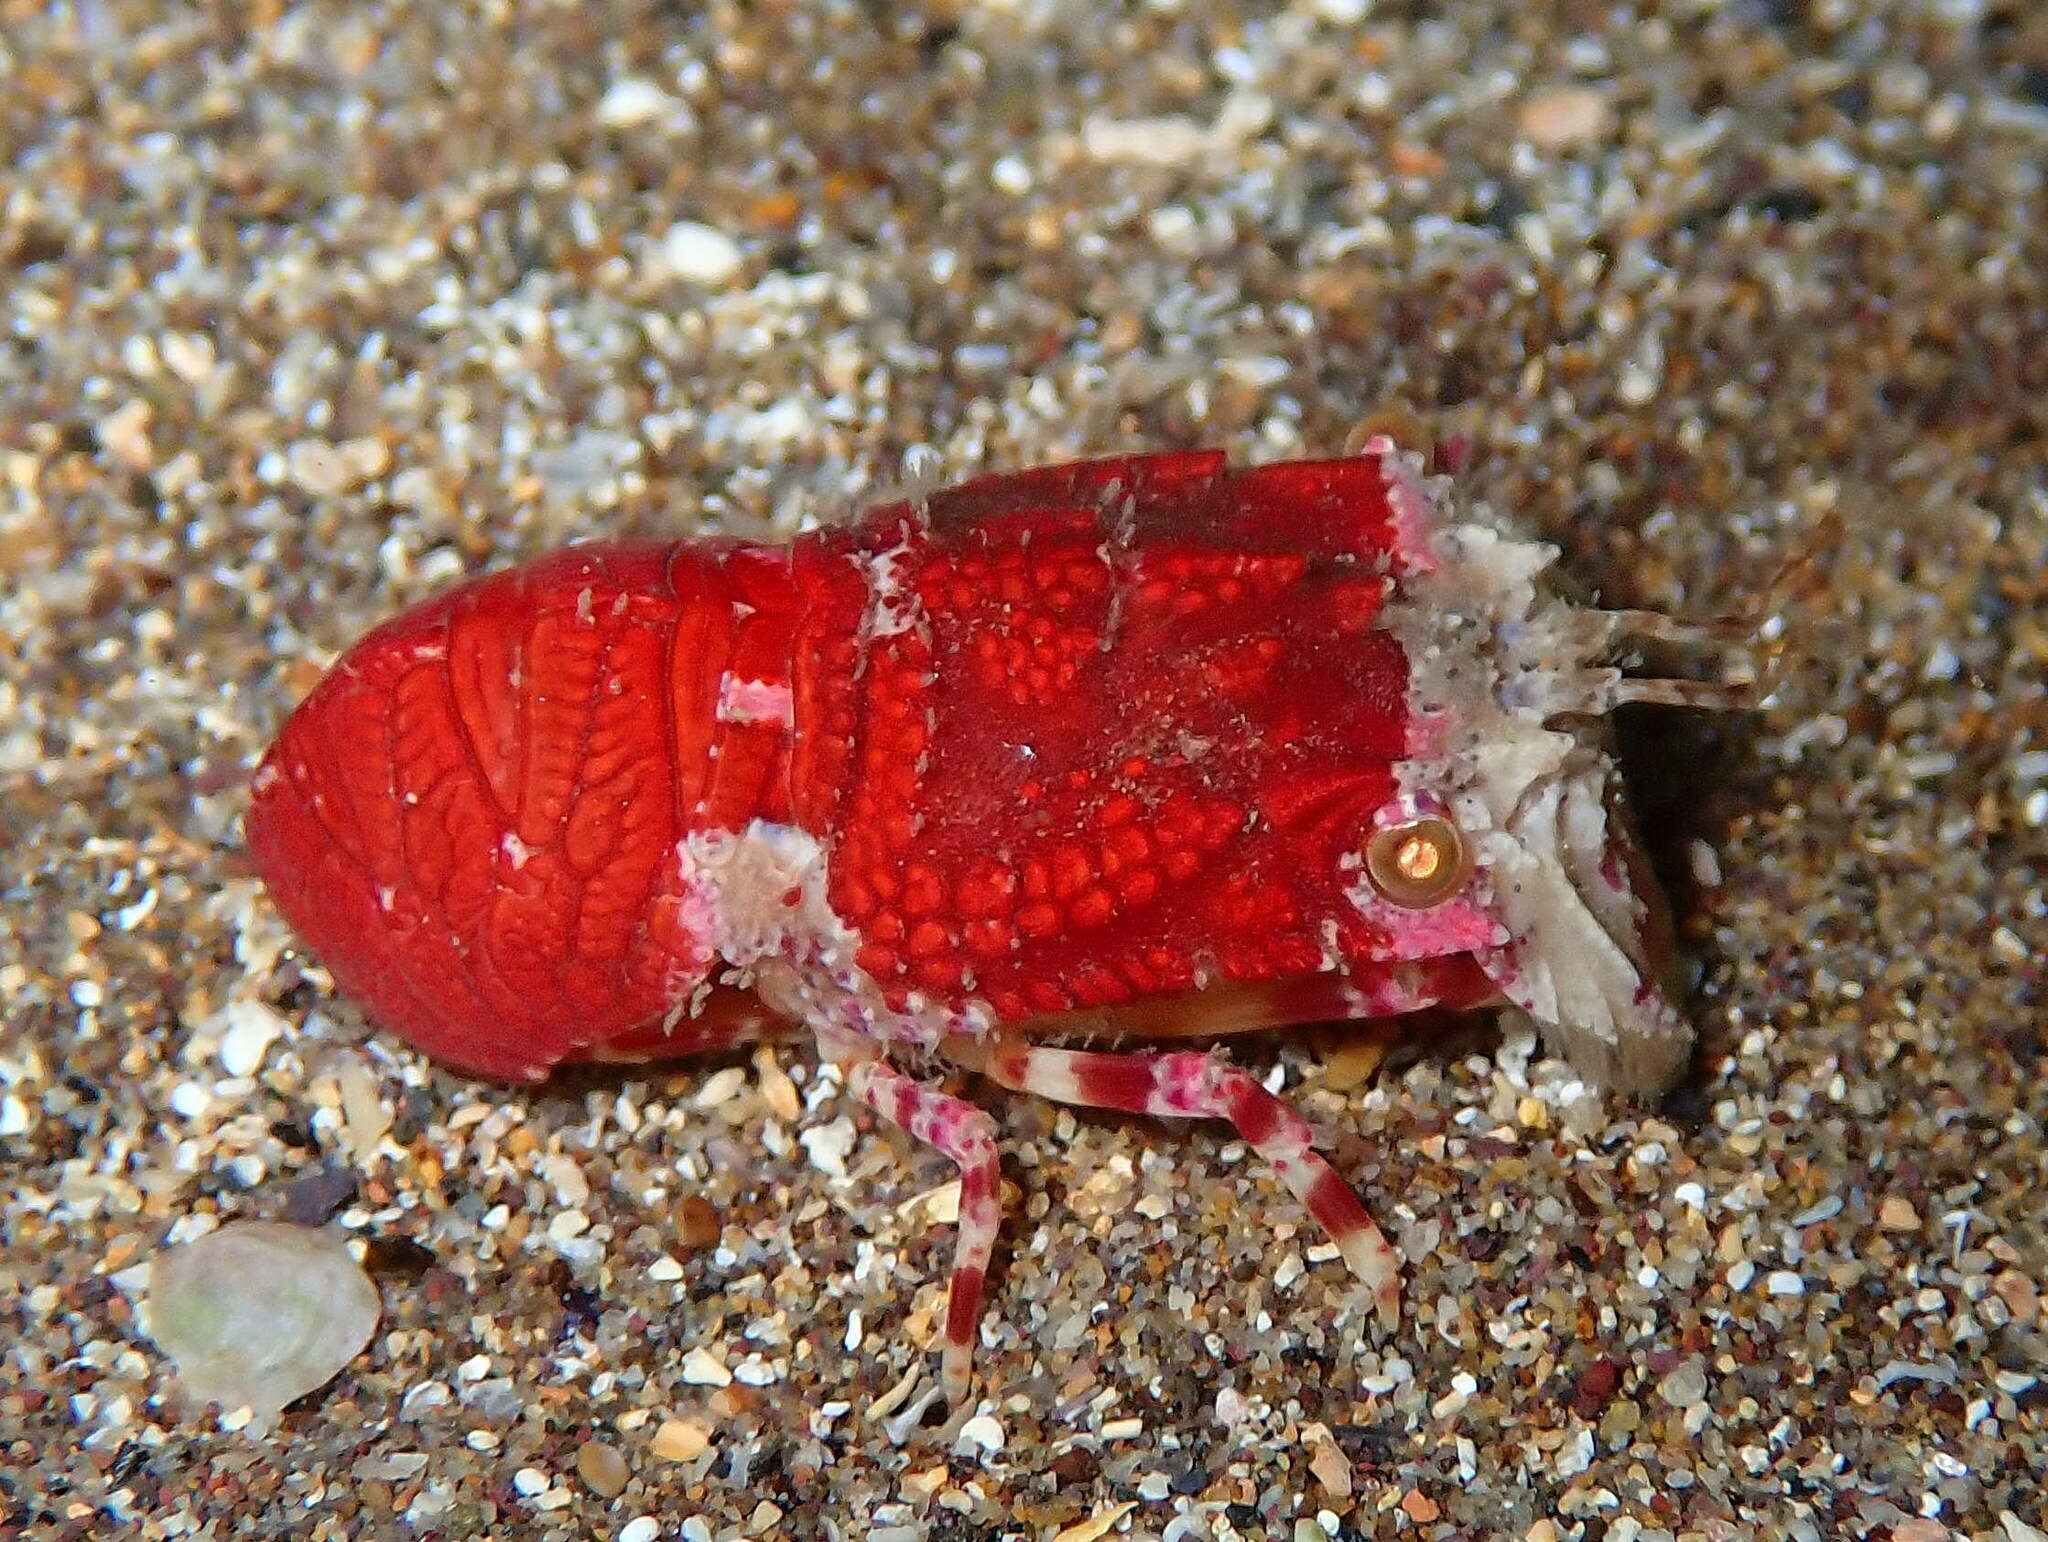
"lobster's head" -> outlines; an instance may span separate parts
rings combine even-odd
[[[1674,1004],[1675,957],[1665,903],[1628,811],[1607,733],[1607,714],[1635,685],[1610,663],[1620,618],[1571,604],[1551,592],[1547,574],[1555,551],[1481,524],[1447,522],[1433,499],[1415,532],[1411,564],[1380,620],[1407,653],[1415,743],[1397,767],[1397,793],[1373,813],[1352,857],[1351,901],[1400,954],[1421,958],[1467,951],[1507,1000],[1529,1013],[1550,1043],[1590,1079],[1636,1094],[1662,1092],[1684,1068],[1693,1034]]]

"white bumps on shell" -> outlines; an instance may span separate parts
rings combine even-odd
[[[365,1347],[378,1324],[381,1306],[377,1290],[336,1232],[278,1222],[240,1221],[155,1255],[149,1265],[145,1323],[151,1336],[169,1355],[186,1390],[197,1402],[217,1402],[230,1411],[248,1407],[254,1432],[265,1433],[285,1405],[328,1382]]]

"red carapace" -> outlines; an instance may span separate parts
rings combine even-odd
[[[1459,516],[1414,459],[1378,438],[1353,457],[1234,470],[1213,452],[1135,456],[983,478],[772,546],[720,540],[582,545],[464,585],[378,628],[348,652],[291,718],[254,779],[248,844],[279,906],[337,981],[378,1022],[447,1064],[489,1077],[531,1081],[563,1060],[644,1058],[730,1045],[779,1025],[806,1024],[860,1099],[952,1157],[963,1173],[957,1257],[944,1336],[947,1391],[963,1391],[998,1214],[997,1144],[988,1115],[894,1062],[929,1067],[934,1052],[1009,1087],[1072,1104],[1231,1121],[1320,1222],[1390,1312],[1399,1288],[1388,1244],[1296,1115],[1240,1068],[1172,1042],[1280,1025],[1512,1002],[1589,1078],[1633,1092],[1661,1090],[1686,1059],[1691,1037],[1664,984],[1671,956],[1661,903],[1627,822],[1603,718],[1619,700],[1701,700],[1683,682],[1629,679],[1613,661],[1640,618],[1568,604],[1545,582],[1554,553],[1479,515]]]

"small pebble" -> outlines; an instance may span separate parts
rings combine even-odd
[[[1604,138],[1611,128],[1612,113],[1604,94],[1579,86],[1564,86],[1540,92],[1525,103],[1518,118],[1523,135],[1540,149],[1553,150],[1574,148]]]
[[[344,1169],[323,1164],[295,1179],[286,1189],[280,1219],[300,1226],[320,1226],[326,1224],[354,1196],[357,1186],[355,1175]]]
[[[1384,1035],[1368,1032],[1348,1036],[1337,1048],[1324,1057],[1321,1082],[1332,1091],[1343,1092],[1367,1084],[1386,1060],[1390,1044]]]
[[[368,438],[339,445],[321,440],[302,440],[290,446],[284,456],[286,476],[302,491],[316,498],[333,498],[381,474],[389,466],[389,451],[380,439]]]
[[[1097,1542],[1108,1534],[1137,1507],[1135,1502],[1123,1501],[1063,1529],[1054,1535],[1053,1542]]]
[[[351,1475],[362,1481],[402,1482],[417,1475],[428,1465],[427,1455],[415,1452],[392,1452],[381,1455],[372,1454],[355,1462],[351,1468]]]
[[[698,1087],[691,1101],[695,1108],[707,1111],[716,1109],[739,1096],[746,1089],[747,1079],[744,1069],[736,1066],[726,1066],[706,1077]]]
[[[211,1107],[213,1099],[208,1089],[197,1083],[187,1081],[178,1084],[171,1091],[167,1100],[172,1111],[184,1119],[195,1120],[204,1115]]]
[[[1419,1525],[1428,1525],[1439,1519],[1442,1513],[1440,1503],[1419,1490],[1410,1490],[1401,1500],[1401,1509]]]
[[[676,1243],[685,1249],[699,1250],[711,1247],[719,1240],[721,1224],[717,1210],[701,1196],[690,1193],[677,1202],[674,1213]]]
[[[1914,1206],[1909,1200],[1897,1195],[1888,1195],[1881,1203],[1878,1215],[1878,1223],[1881,1229],[1894,1232],[1908,1232],[1920,1230],[1921,1220]]]
[[[709,1432],[701,1425],[691,1421],[670,1419],[663,1422],[650,1441],[649,1448],[654,1454],[670,1461],[683,1462],[692,1460],[701,1454],[710,1444]]]
[[[631,1472],[626,1460],[616,1447],[601,1441],[587,1441],[578,1448],[576,1462],[579,1476],[593,1492],[604,1498],[614,1498],[624,1490],[631,1478]]]
[[[1900,1522],[1891,1529],[1892,1542],[1948,1542],[1954,1535],[1951,1529],[1937,1521],[1923,1517],[1914,1517]]]
[[[1351,1461],[1332,1439],[1325,1438],[1312,1443],[1308,1468],[1332,1500],[1340,1501],[1349,1499],[1353,1491],[1352,1466]]]
[[[982,1414],[969,1419],[962,1424],[956,1442],[956,1449],[964,1451],[970,1448],[989,1454],[1000,1452],[1005,1444],[1005,1432],[1001,1424],[990,1415]]]
[[[771,1112],[778,1118],[793,1123],[801,1114],[801,1101],[794,1083],[783,1068],[772,1047],[763,1045],[754,1058],[761,1093]]]
[[[601,126],[611,129],[633,128],[667,117],[677,110],[679,103],[656,83],[645,78],[628,76],[618,79],[609,86],[597,106],[596,117]]]
[[[416,1420],[453,1403],[453,1393],[444,1381],[428,1381],[416,1385],[408,1390],[401,1405],[401,1417]]]
[[[724,1386],[730,1385],[733,1379],[731,1371],[720,1358],[701,1346],[690,1350],[684,1359],[681,1370],[682,1380],[693,1385]]]
[[[394,1121],[393,1112],[383,1098],[378,1078],[362,1057],[354,1053],[345,1053],[337,1058],[334,1072],[343,1108],[344,1130],[351,1154],[359,1165],[368,1162]]]
[[[231,1076],[250,1076],[262,1065],[271,1044],[283,1035],[288,1024],[271,1008],[254,1001],[238,1001],[229,1004],[221,1014],[225,1030],[217,1054],[223,1069]]]
[[[683,221],[671,226],[657,246],[659,261],[669,275],[690,282],[711,285],[723,284],[733,278],[743,265],[744,257],[738,244],[724,232],[705,224]]]
[[[1658,1383],[1657,1390],[1659,1396],[1674,1408],[1683,1409],[1691,1408],[1704,1400],[1707,1388],[1706,1372],[1699,1359],[1687,1359]]]
[[[825,1124],[809,1126],[800,1133],[799,1140],[814,1166],[831,1177],[842,1178],[848,1176],[845,1164],[857,1138],[857,1133],[851,1120],[842,1117]]]

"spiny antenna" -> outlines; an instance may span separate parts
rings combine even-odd
[[[1744,614],[1694,619],[1635,609],[1604,612],[1616,641],[1710,660],[1720,678],[1700,680],[1658,672],[1624,676],[1613,687],[1613,700],[1713,710],[1749,710],[1769,699],[1783,680],[1788,654],[1781,612],[1806,593],[1820,550],[1839,541],[1844,521],[1831,509],[1780,566]]]

